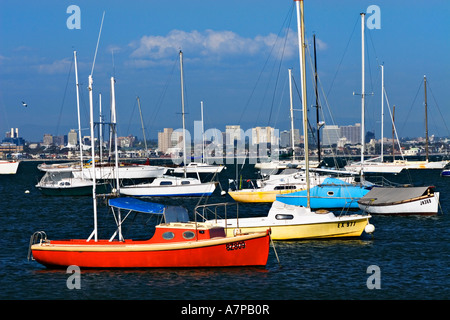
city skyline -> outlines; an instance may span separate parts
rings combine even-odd
[[[93,76],[96,114],[101,92],[103,111],[109,107],[109,78],[115,75],[119,136],[135,135],[143,138],[136,97],[140,98],[147,138],[154,139],[166,127],[181,128],[181,114],[178,51],[183,50],[185,59],[186,127],[191,130],[195,121],[200,121],[200,101],[204,102],[204,128],[224,128],[228,124],[246,128],[269,126],[289,131],[288,68],[292,68],[295,82],[299,84],[298,47],[296,37],[296,19],[293,1],[232,1],[221,3],[200,0],[187,3],[178,0],[171,2],[137,1],[124,5],[119,3],[78,1],[76,5],[80,8],[80,29],[68,29],[73,13],[66,10],[74,3],[66,1],[27,2],[23,7],[7,1],[0,3],[0,129],[4,132],[19,127],[24,138],[30,141],[45,134],[61,135],[76,127],[77,122],[73,50],[77,51],[79,72],[83,129],[88,127],[87,77],[91,71],[103,11],[105,15]],[[308,59],[312,58],[312,36],[316,36],[320,99],[323,114],[321,118],[326,124],[343,126],[361,122],[360,96],[361,84],[360,14],[373,4],[380,8],[380,29],[366,29],[366,131],[372,131],[380,138],[380,63],[385,66],[385,86],[391,110],[394,104],[396,124],[400,137],[424,137],[423,96],[423,76],[427,75],[429,120],[429,135],[448,136],[448,128],[440,118],[449,119],[450,79],[446,53],[450,52],[450,45],[446,32],[450,28],[445,13],[450,11],[450,4],[442,1],[430,1],[425,5],[420,1],[341,1],[305,1],[305,30],[309,46]],[[308,60],[308,102],[311,125],[315,123],[314,93],[311,72],[312,60]],[[384,137],[391,134],[388,106],[385,102]],[[300,112],[295,111],[295,127],[302,133]],[[297,93],[295,108],[300,106]]]

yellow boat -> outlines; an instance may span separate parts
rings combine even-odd
[[[229,190],[228,193],[235,201],[246,203],[271,203],[276,200],[276,196],[304,190],[306,189],[306,174],[304,171],[294,170],[286,170],[279,174],[268,176],[263,179],[256,180],[256,185],[252,188],[246,188],[238,190]],[[314,186],[322,183],[328,176],[323,176],[316,173],[310,173],[310,184]]]
[[[370,215],[354,214],[349,215],[345,214],[337,215],[326,210],[321,210],[313,211],[309,208],[300,206],[290,205],[275,201],[273,204],[266,217],[256,217],[232,219],[215,219],[207,220],[207,222],[216,224],[225,228],[228,237],[237,234],[242,234],[264,230],[271,229],[271,236],[273,240],[317,239],[326,238],[349,237],[357,237],[361,236],[363,232],[370,233],[374,232],[374,226],[369,223]],[[203,206],[197,206],[196,211],[200,211]],[[210,209],[211,212],[217,212],[217,209]],[[217,204],[216,206],[225,205],[227,204]]]
[[[305,189],[303,188],[298,188],[295,186],[291,186],[294,188],[284,189],[280,189],[282,188],[272,190],[250,189],[246,189],[234,191],[229,191],[228,193],[234,200],[238,202],[249,203],[270,203],[275,201],[277,195],[285,194],[300,191]]]

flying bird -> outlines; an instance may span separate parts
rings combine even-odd
[[[27,107],[27,104],[26,103],[22,101],[22,105],[25,107]]]

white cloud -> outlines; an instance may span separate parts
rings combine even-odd
[[[39,73],[50,74],[67,73],[72,63],[72,59],[70,58],[64,58],[64,59],[53,61],[52,63],[42,64],[37,65],[36,68]]]
[[[173,30],[165,36],[144,36],[139,40],[131,43],[132,52],[130,57],[134,59],[142,59],[159,60],[171,57],[180,50],[187,52],[192,56],[198,57],[199,56],[220,59],[237,56],[252,56],[270,51],[275,45],[284,46],[284,40],[271,33],[267,35],[259,35],[252,38],[244,37],[232,31],[215,31],[209,29],[201,32],[196,30],[189,32],[178,30]],[[284,55],[292,55],[297,47],[297,42],[294,31],[289,30],[289,39],[287,40]],[[277,48],[274,52],[279,50]]]

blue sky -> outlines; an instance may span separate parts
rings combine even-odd
[[[120,135],[142,136],[136,97],[140,97],[147,137],[154,138],[164,127],[181,128],[181,108],[178,51],[183,50],[188,130],[200,116],[200,101],[204,102],[205,128],[216,128],[224,132],[225,125],[238,124],[245,130],[254,126],[274,126],[280,130],[289,129],[288,68],[292,68],[296,83],[300,83],[295,11],[292,0],[166,1],[18,1],[0,0],[0,137],[12,127],[18,127],[21,136],[30,141],[41,141],[44,133],[62,136],[77,125],[73,50],[77,51],[78,57],[83,127],[88,128],[88,103],[87,80],[90,73],[103,11],[105,16],[94,72],[94,100],[97,109],[100,92],[104,111],[110,104],[109,78],[116,76],[116,94]],[[377,5],[381,11],[381,29],[366,29],[366,93],[374,93],[366,99],[366,128],[380,137],[380,63],[385,65],[385,85],[391,109],[395,104],[396,126],[401,136],[424,136],[423,93],[423,75],[428,77],[429,134],[449,136],[450,102],[450,5],[449,1],[325,0],[305,0],[306,37],[312,46],[312,34],[316,33],[320,97],[325,123],[349,126],[361,120],[360,96],[352,94],[361,92],[361,53],[360,12],[366,12],[369,5]],[[67,29],[66,21],[72,15],[65,11],[73,3],[81,9],[81,29]],[[315,104],[310,65],[308,66],[308,105]],[[392,134],[385,102],[385,137]],[[301,113],[295,112],[295,126],[301,129]],[[301,108],[297,93],[295,107]],[[311,121],[315,123],[315,113],[311,112]],[[23,107],[21,101],[25,101],[29,107]]]

